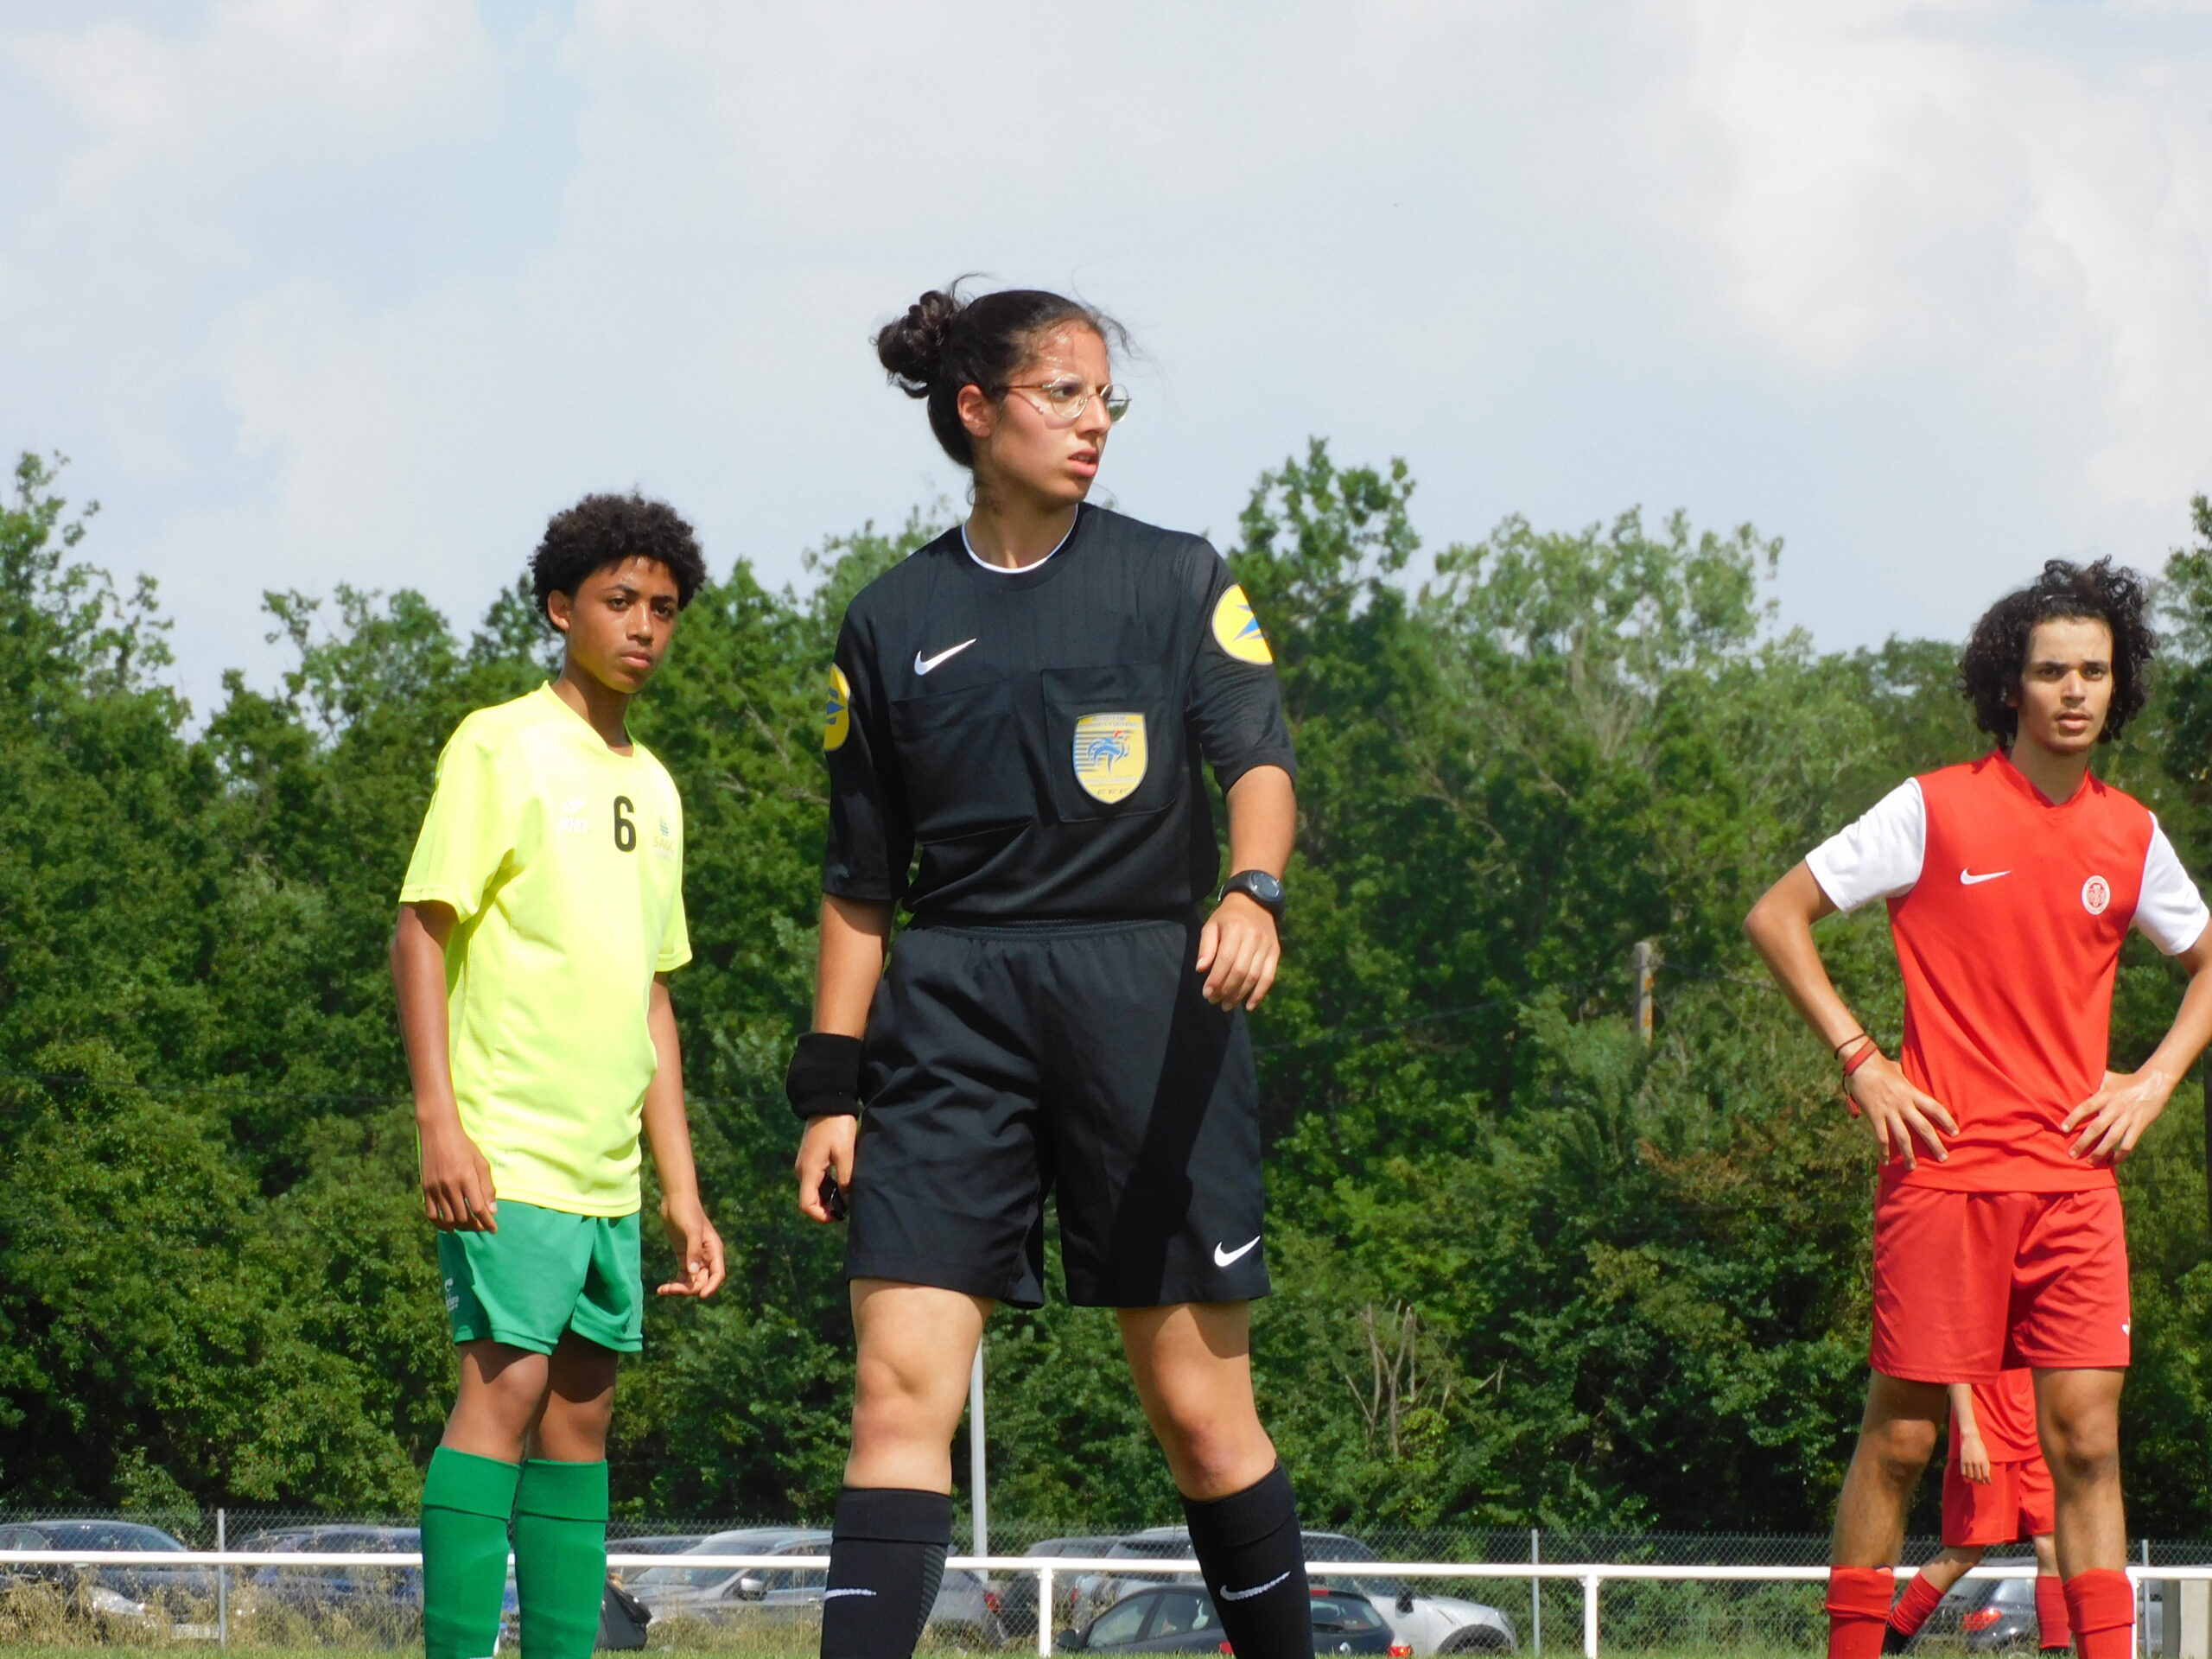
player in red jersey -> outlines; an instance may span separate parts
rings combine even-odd
[[[2055,1545],[2079,1653],[2097,1659],[2128,1653],[2133,1616],[2118,1463],[2118,1408],[2130,1347],[2126,1244],[2113,1166],[2132,1150],[2212,1035],[2212,947],[2205,905],[2149,810],[2088,772],[2089,753],[2141,709],[2152,646],[2141,578],[2104,560],[2085,567],[2052,561],[2031,585],[1999,601],[1975,625],[1961,665],[1979,723],[1999,745],[1984,759],[1910,779],[1774,884],[1749,915],[1745,929],[1793,1003],[1840,1057],[1848,1095],[1882,1148],[1874,1230],[1872,1371],[1858,1446],[1840,1500],[1827,1595],[1830,1656],[1861,1659],[1880,1651],[1908,1502],[1936,1441],[1949,1382],[1993,1382],[2005,1367],[2033,1368],[2040,1438],[2056,1487]],[[1878,898],[1887,900],[1906,996],[1903,1047],[1896,1062],[1881,1052],[1830,984],[1811,933],[1815,920]],[[2107,1071],[2111,998],[2120,950],[2131,924],[2188,969],[2190,982],[2171,1030],[2139,1071]]]
[[[2031,1541],[2037,1566],[2034,1588],[2041,1650],[2069,1652],[2072,1640],[2052,1539],[2054,1505],[2052,1482],[2039,1445],[2032,1373],[2024,1367],[2005,1370],[1994,1384],[1952,1383],[1948,1389],[1952,1420],[1942,1502],[1942,1551],[1922,1567],[1890,1613],[1884,1652],[1904,1652],[1944,1596],[1992,1546]]]

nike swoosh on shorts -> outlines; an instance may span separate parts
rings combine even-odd
[[[1282,1583],[1292,1575],[1288,1570],[1263,1584],[1248,1590],[1237,1591],[1224,1588],[1221,1594],[1224,1600],[1240,1601],[1258,1596]]]
[[[851,1596],[875,1597],[879,1593],[872,1589],[861,1587],[843,1587],[824,1591],[824,1600]]]
[[[1213,1253],[1213,1258],[1217,1267],[1228,1268],[1256,1247],[1261,1239],[1256,1236],[1234,1250],[1228,1250],[1224,1243],[1216,1243]]]
[[[976,643],[977,639],[971,638],[925,658],[920,650],[917,651],[914,662],[914,669],[917,675],[926,676],[944,663]]]

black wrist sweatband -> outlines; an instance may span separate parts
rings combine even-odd
[[[862,1045],[860,1038],[817,1032],[799,1037],[786,1074],[785,1094],[796,1115],[803,1120],[831,1116],[857,1116]]]

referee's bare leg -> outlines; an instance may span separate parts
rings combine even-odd
[[[851,1448],[835,1518],[821,1645],[823,1659],[905,1659],[920,1639],[940,1587],[952,1526],[950,1442],[963,1408],[972,1359],[994,1301],[953,1290],[860,1277],[849,1285],[858,1350]]]
[[[973,1357],[995,1301],[963,1293],[880,1279],[859,1278],[849,1287],[859,1351],[852,1442],[844,1477],[848,1487],[908,1489],[950,1494],[952,1486],[950,1443],[966,1404]]]
[[[1240,1301],[1117,1310],[1123,1344],[1139,1397],[1183,1499],[1193,1547],[1230,1648],[1248,1659],[1281,1659],[1313,1655],[1313,1626],[1300,1529],[1294,1491],[1255,1409],[1249,1355],[1249,1303]]]
[[[1178,1489],[1187,1498],[1205,1502],[1251,1488],[1274,1467],[1276,1452],[1256,1414],[1249,1362],[1249,1304],[1234,1302],[1119,1310],[1117,1316],[1134,1382],[1151,1427],[1166,1458]]]

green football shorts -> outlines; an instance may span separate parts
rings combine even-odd
[[[641,1350],[643,1294],[639,1213],[615,1217],[577,1215],[505,1199],[497,1205],[497,1232],[441,1231],[438,1253],[453,1338],[457,1343],[488,1338],[532,1351],[550,1354],[567,1331],[620,1353]]]

